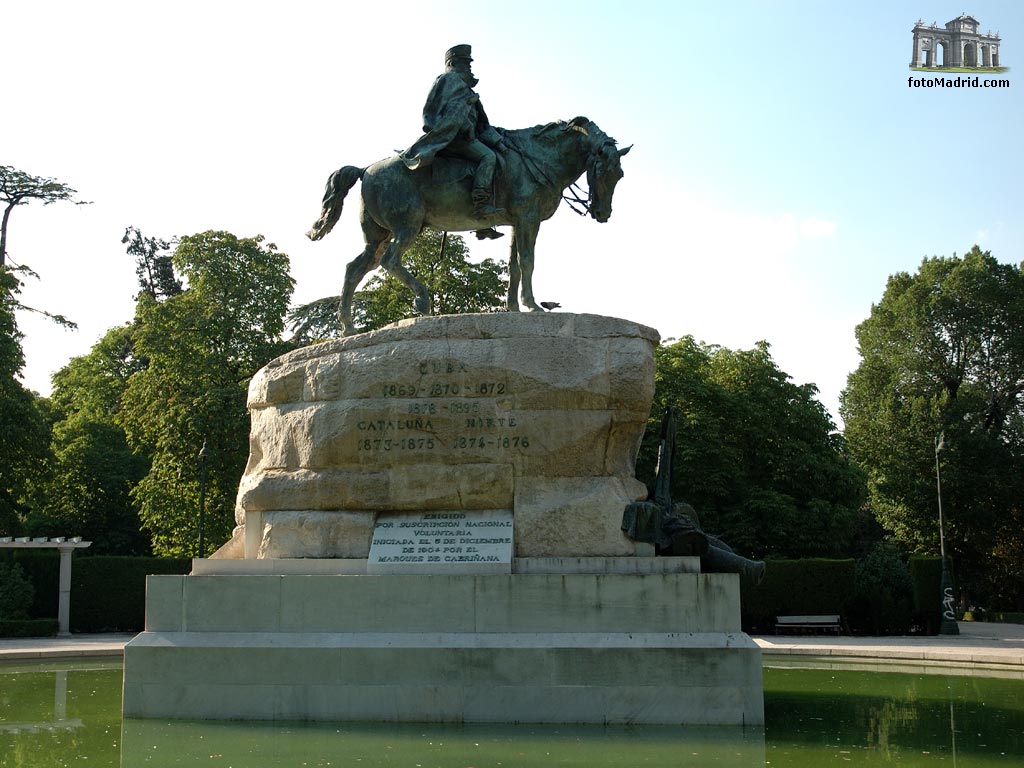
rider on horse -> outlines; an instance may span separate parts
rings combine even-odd
[[[497,161],[495,150],[504,155],[508,150],[501,135],[489,122],[478,95],[472,89],[478,82],[471,70],[471,45],[462,44],[453,47],[445,53],[445,72],[435,80],[423,109],[423,125],[424,135],[399,156],[410,171],[429,165],[441,150],[447,155],[463,158],[477,163],[473,178],[472,198],[475,217],[483,219],[505,212],[492,203],[494,173]],[[479,229],[477,238],[496,238],[502,235],[493,229]]]

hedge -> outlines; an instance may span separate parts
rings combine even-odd
[[[71,613],[70,619],[71,631],[88,633],[118,631],[139,631],[144,628],[145,608],[145,576],[152,574],[185,574],[191,570],[191,558],[156,558],[129,556],[104,556],[77,559],[72,567]]]
[[[798,560],[767,560],[764,580],[758,585],[747,579],[741,579],[742,624],[744,631],[760,634],[773,632],[776,615],[801,615],[844,614],[846,603],[854,592],[855,582],[855,561],[851,559],[802,559]]]
[[[1024,624],[1024,613],[1020,612],[990,611],[986,613],[986,620],[1002,623]]]
[[[965,611],[963,618],[964,621],[971,621],[1018,624],[1024,624],[1024,613],[1020,612],[990,611],[983,609],[977,609],[972,611]]]
[[[90,556],[75,553],[72,562],[70,629],[73,633],[89,633],[113,631],[141,631],[144,627],[145,605],[145,579],[148,574],[185,574],[191,570],[191,560],[187,558],[162,558],[119,556]],[[35,597],[29,612],[30,619],[39,619],[56,623],[59,583],[59,554],[56,549],[30,549],[26,550],[0,550],[5,558],[11,558],[20,565],[35,589]],[[39,635],[54,634],[48,630]]]
[[[52,637],[56,635],[58,630],[58,621],[54,619],[31,619],[27,620],[0,620],[0,637],[9,638],[21,638]]]

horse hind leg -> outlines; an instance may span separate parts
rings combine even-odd
[[[390,272],[413,292],[415,296],[415,309],[419,315],[428,315],[431,310],[430,294],[425,285],[403,266],[401,257],[414,241],[420,230],[411,228],[398,228],[394,233],[394,237],[387,247],[381,260],[381,265]]]
[[[355,292],[361,282],[368,272],[374,269],[379,265],[384,246],[389,234],[384,228],[368,229],[364,225],[364,235],[366,242],[364,251],[347,265],[344,284],[338,311],[339,326],[344,336],[352,335],[355,331],[352,319],[352,305]]]

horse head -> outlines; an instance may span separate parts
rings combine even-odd
[[[591,216],[601,223],[608,221],[612,211],[612,198],[616,184],[624,176],[619,159],[630,151],[631,146],[623,150],[618,150],[614,141],[610,140],[590,153],[587,166],[587,179],[591,197],[589,209]]]
[[[587,207],[591,216],[601,223],[608,222],[612,211],[612,198],[616,184],[624,175],[621,166],[621,158],[629,152],[632,146],[619,151],[614,140],[606,134],[591,121],[586,118],[578,117],[569,124],[589,138],[589,154],[586,162],[587,180],[590,198]]]

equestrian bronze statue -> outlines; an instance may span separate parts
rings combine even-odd
[[[623,175],[620,160],[630,149],[618,149],[615,141],[585,116],[518,130],[506,130],[490,126],[471,87],[476,81],[468,70],[469,46],[457,46],[448,52],[450,70],[437,79],[424,111],[424,136],[406,151],[366,167],[344,166],[329,177],[321,216],[307,234],[313,241],[323,238],[339,220],[346,195],[356,182],[362,180],[360,220],[366,247],[347,267],[339,309],[339,322],[344,335],[353,334],[352,303],[356,289],[368,272],[382,265],[415,293],[415,310],[424,315],[430,312],[430,296],[425,286],[402,265],[402,256],[424,227],[451,232],[476,231],[480,237],[494,237],[493,226],[512,226],[507,309],[520,311],[520,303],[529,310],[544,311],[534,299],[532,283],[535,244],[540,224],[554,214],[566,190],[586,172],[589,196],[576,200],[595,220],[605,223],[611,215],[613,191]],[[431,104],[444,102],[447,97],[452,114],[439,107],[428,115]],[[462,76],[462,82],[440,82],[449,74]]]

